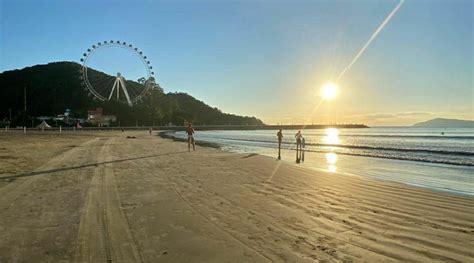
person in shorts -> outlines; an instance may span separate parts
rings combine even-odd
[[[303,137],[300,130],[295,134],[296,144],[296,162],[299,163],[301,159],[302,143],[302,139]]]
[[[193,149],[193,151],[195,151],[195,147],[194,134],[194,128],[190,125],[192,124],[189,124],[187,130],[186,128],[186,132],[188,137],[188,151],[190,151],[190,147],[192,143]]]
[[[277,132],[278,144],[278,158],[280,161],[281,157],[281,145],[283,137],[282,131],[281,129]]]

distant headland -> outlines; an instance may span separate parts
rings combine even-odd
[[[464,120],[454,119],[440,118],[436,118],[427,121],[414,124],[413,126],[418,127],[474,127],[474,121],[472,120]]]

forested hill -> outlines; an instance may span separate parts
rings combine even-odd
[[[132,107],[124,103],[115,101],[100,102],[92,99],[81,86],[80,73],[81,65],[71,62],[57,62],[44,65],[38,65],[18,70],[6,71],[0,74],[0,121],[8,119],[10,108],[13,122],[11,126],[20,125],[28,115],[28,118],[40,116],[53,116],[64,113],[65,109],[70,109],[74,118],[86,118],[87,110],[102,107],[105,113],[116,115],[121,125],[164,125],[170,123],[177,125],[182,125],[186,122],[191,122],[197,125],[258,125],[263,124],[260,120],[254,117],[247,117],[224,113],[185,93],[164,93],[159,89],[153,89],[143,102]],[[27,110],[25,115],[24,108],[24,91],[25,87],[27,96]]]

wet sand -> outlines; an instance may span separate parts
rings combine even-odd
[[[103,261],[122,262],[276,262],[352,261],[357,262],[410,261],[415,262],[456,261],[469,262],[474,260],[474,198],[429,191],[395,183],[383,182],[313,170],[260,155],[230,153],[210,148],[198,147],[196,152],[188,152],[186,144],[149,135],[144,132],[83,132],[56,134],[35,132],[25,135],[13,132],[0,134],[0,262],[99,262]],[[137,136],[131,140],[125,136]]]

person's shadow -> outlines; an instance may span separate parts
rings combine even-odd
[[[305,158],[305,152],[302,148],[297,146],[296,151],[296,163],[299,163],[304,162]]]
[[[111,163],[116,163],[130,161],[157,157],[184,153],[188,151],[180,151],[176,152],[163,153],[152,155],[132,157],[123,159],[119,159],[101,162],[91,163],[75,166],[55,168],[47,170],[35,171],[19,174],[11,175],[0,177],[0,182],[3,181],[9,182],[22,177],[27,177],[41,175],[45,175],[59,172],[64,171],[79,169],[90,167],[96,167],[100,165],[103,165]],[[56,174],[59,175],[61,174]]]

